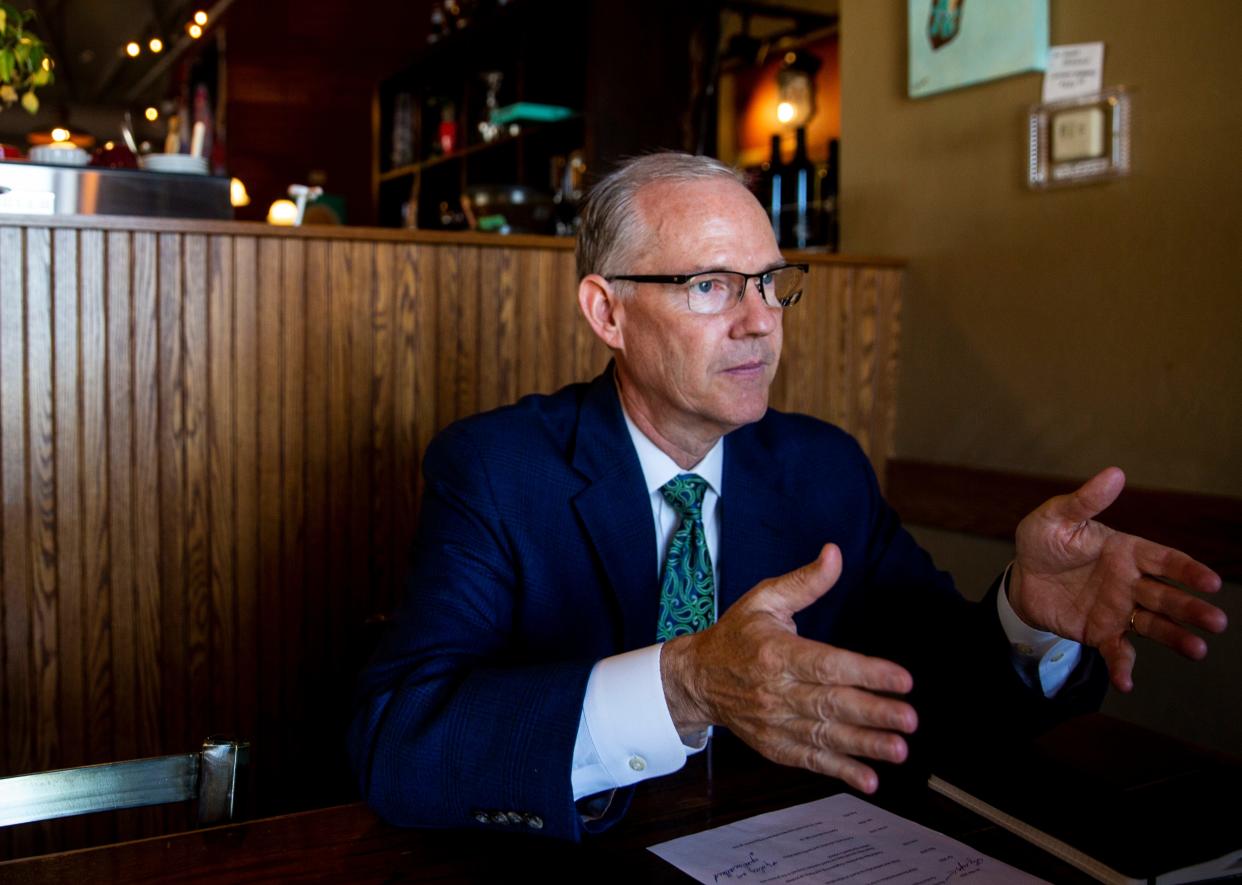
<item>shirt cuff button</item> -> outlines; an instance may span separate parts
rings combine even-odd
[[[629,758],[628,763],[630,768],[636,772],[640,772],[645,770],[647,766],[646,760],[641,755],[634,755]]]

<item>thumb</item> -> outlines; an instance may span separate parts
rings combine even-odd
[[[842,568],[842,555],[837,545],[829,543],[822,548],[818,557],[810,563],[786,574],[766,581],[754,590],[755,601],[775,613],[789,617],[809,606],[824,595],[838,581]]]
[[[1075,523],[1083,522],[1093,518],[1113,503],[1120,494],[1125,484],[1125,474],[1119,467],[1109,467],[1097,474],[1072,493],[1056,497],[1049,501],[1048,515]]]

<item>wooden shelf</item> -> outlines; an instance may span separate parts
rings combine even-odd
[[[576,114],[564,120],[539,124],[524,128],[516,135],[503,135],[492,141],[478,143],[423,161],[397,167],[379,174],[378,181],[384,182],[416,174],[424,170],[448,163],[461,158],[512,143],[561,123],[581,119],[580,115]]]

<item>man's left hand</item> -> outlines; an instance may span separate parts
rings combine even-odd
[[[1130,692],[1136,651],[1127,634],[1132,630],[1198,661],[1206,655],[1207,643],[1189,627],[1220,634],[1228,624],[1225,612],[1181,588],[1210,594],[1220,589],[1222,579],[1213,571],[1182,552],[1109,528],[1093,519],[1116,499],[1125,485],[1124,473],[1115,467],[1104,470],[1071,494],[1051,498],[1021,521],[1016,532],[1017,557],[1009,578],[1009,601],[1016,614],[1027,624],[1097,648],[1105,659],[1113,685],[1122,692]]]

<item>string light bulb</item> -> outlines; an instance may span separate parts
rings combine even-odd
[[[51,136],[54,142],[60,143],[69,141],[70,137],[70,131],[63,127],[56,127],[51,130]]]
[[[163,48],[163,43],[161,39],[157,37],[153,37],[149,42],[149,48],[151,52],[157,54],[161,52]]]
[[[202,35],[203,32],[201,27],[197,24],[190,24],[187,29],[189,36],[194,39],[199,39]]]
[[[194,23],[200,26],[205,26],[208,20],[208,16],[206,12],[201,10],[199,10],[194,13],[193,18]]]
[[[145,109],[144,115],[147,120],[154,123],[159,117],[159,111],[153,105]]]
[[[785,101],[781,101],[777,107],[777,118],[780,123],[786,124],[793,120],[796,114],[796,110],[791,102]]]
[[[125,50],[128,56],[132,57],[136,57],[141,53],[141,47],[137,42],[131,41],[126,45]]]

